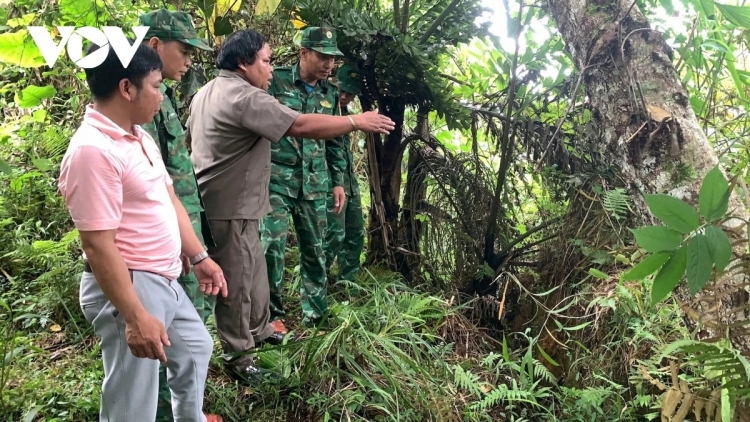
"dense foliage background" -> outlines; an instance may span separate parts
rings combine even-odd
[[[748,112],[750,8],[741,2],[700,0],[593,0],[575,11],[573,2],[514,0],[181,0],[0,0],[0,330],[0,419],[10,421],[80,421],[96,419],[102,374],[98,345],[78,307],[78,283],[82,267],[78,237],[56,188],[60,159],[89,99],[82,72],[64,55],[49,69],[25,28],[29,25],[132,26],[141,12],[163,6],[191,12],[201,35],[215,47],[234,29],[252,27],[269,36],[276,64],[291,64],[296,58],[295,34],[304,25],[329,24],[337,29],[340,49],[363,69],[367,84],[355,110],[379,109],[399,125],[389,137],[359,135],[353,140],[368,222],[366,264],[357,282],[366,294],[352,297],[346,284],[332,287],[332,313],[339,327],[323,335],[297,329],[299,341],[257,352],[263,365],[283,373],[282,382],[248,387],[237,386],[221,373],[218,341],[207,390],[206,408],[230,421],[281,420],[726,421],[750,421],[750,354],[745,342],[750,311],[746,282],[749,119]],[[590,34],[589,55],[632,70],[628,39],[651,31],[667,43],[670,63],[687,95],[688,116],[703,130],[721,170],[697,173],[706,163],[664,160],[662,176],[675,185],[691,180],[702,185],[699,197],[679,197],[679,191],[644,192],[618,159],[601,110],[592,106],[590,69],[579,67],[552,14],[563,6],[582,19],[602,19],[599,32]],[[625,109],[620,111],[635,128],[627,143],[646,142],[644,164],[675,137],[675,112],[643,101],[656,87],[640,85],[638,75],[622,85],[647,112],[644,118]],[[214,53],[200,53],[179,89],[182,113],[198,88],[214,75]],[[299,276],[295,239],[290,237],[287,258],[289,304],[296,307]],[[652,28],[623,32],[630,14],[645,14]],[[699,294],[704,307],[686,307],[680,291]],[[745,219],[741,226],[726,225],[731,214]],[[740,207],[731,206],[730,194],[740,198]],[[728,310],[716,318],[711,309]],[[617,47],[603,49],[601,39]]]

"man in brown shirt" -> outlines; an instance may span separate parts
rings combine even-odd
[[[269,181],[271,162],[270,142],[277,142],[286,135],[317,139],[331,139],[357,130],[386,134],[395,127],[391,120],[375,111],[352,116],[334,116],[318,114],[301,114],[283,105],[267,92],[272,73],[270,48],[264,36],[253,30],[241,30],[227,36],[217,57],[218,77],[204,85],[193,98],[187,123],[192,152],[191,156],[209,224],[216,246],[209,248],[208,253],[224,271],[228,292],[227,297],[218,297],[215,312],[216,327],[225,354],[232,355],[225,361],[235,378],[243,380],[261,373],[247,352],[263,342],[280,344],[284,334],[274,332],[269,322],[269,290],[265,257],[259,234],[259,220],[271,210],[269,199]]]

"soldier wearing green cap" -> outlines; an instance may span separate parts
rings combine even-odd
[[[364,243],[364,222],[359,185],[354,169],[354,159],[351,147],[350,133],[344,137],[344,150],[346,161],[346,168],[344,172],[344,183],[343,187],[348,198],[341,213],[333,213],[334,203],[333,195],[328,196],[328,226],[325,245],[326,268],[329,273],[334,260],[338,261],[338,280],[345,280],[353,282],[360,267],[360,258]],[[337,73],[336,79],[340,93],[341,115],[349,115],[348,106],[361,91],[362,83],[362,75],[358,68],[349,64],[343,64]]]
[[[270,202],[272,210],[262,221],[261,231],[268,272],[270,296],[270,319],[275,331],[286,332],[283,320],[285,312],[281,301],[284,281],[284,259],[290,215],[293,220],[300,251],[301,298],[304,325],[316,324],[328,312],[326,263],[323,245],[327,226],[327,196],[333,195],[333,212],[341,213],[345,201],[344,178],[346,162],[343,137],[327,141],[298,137],[286,136],[271,146]],[[308,27],[301,32],[299,62],[292,66],[275,68],[268,92],[286,106],[301,113],[314,113],[340,116],[339,92],[336,86],[328,81],[336,56],[343,56],[336,44],[336,33],[332,28]]]
[[[188,213],[195,233],[204,245],[211,240],[210,235],[206,234],[207,229],[202,222],[204,211],[186,142],[185,129],[177,113],[178,108],[173,88],[162,82],[160,90],[164,98],[152,122],[143,126],[155,140],[160,149],[165,166],[173,181],[175,193]],[[179,82],[187,72],[191,64],[191,55],[195,48],[212,51],[198,36],[190,16],[185,12],[161,9],[142,14],[139,18],[139,25],[150,27],[143,41],[158,53],[163,65],[162,74],[163,79]],[[216,298],[201,292],[196,276],[189,268],[188,257],[182,257],[186,268],[178,280],[195,307],[204,323],[212,313]],[[160,367],[159,386],[159,401],[156,421],[173,421],[171,395],[168,387],[165,366]],[[207,415],[209,422],[221,419],[214,415]]]

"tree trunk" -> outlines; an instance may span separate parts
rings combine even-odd
[[[618,167],[636,201],[637,210],[647,223],[658,224],[651,215],[641,193],[666,193],[694,205],[698,203],[700,187],[704,177],[719,161],[707,139],[689,102],[687,93],[672,63],[672,52],[659,32],[651,29],[648,21],[632,0],[548,0],[549,11],[554,18],[581,75],[586,94],[593,110],[593,118],[601,128],[611,164]],[[742,280],[741,276],[724,276],[731,294],[718,299],[709,297],[707,292],[701,292],[694,303],[685,282],[679,284],[674,295],[682,303],[689,325],[698,316],[725,324],[740,322],[746,319],[744,312],[737,312],[737,308],[747,305],[747,297],[742,289],[736,287]],[[726,225],[737,255],[744,256],[747,238],[743,222],[733,218]],[[729,330],[733,343],[746,355],[750,354],[749,340],[739,329]],[[738,217],[747,218],[747,209],[734,191],[730,199],[730,208],[739,213]],[[706,337],[724,337],[719,328],[704,328]],[[670,118],[661,125],[665,112]]]
[[[402,177],[401,169],[404,150],[402,143],[404,114],[406,108],[402,99],[398,98],[387,97],[380,100],[380,111],[394,121],[395,127],[385,139],[381,142],[382,137],[378,135],[370,135],[367,139],[372,208],[374,212],[370,212],[368,236],[367,264],[384,263],[394,270],[399,270],[398,259],[394,251],[400,245],[398,221],[400,209],[400,197]],[[370,109],[369,104],[362,104],[365,110]]]

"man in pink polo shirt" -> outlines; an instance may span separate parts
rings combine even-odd
[[[80,307],[100,339],[104,370],[100,416],[101,421],[153,421],[156,415],[159,362],[166,364],[175,421],[221,421],[221,417],[202,414],[204,387],[214,342],[176,278],[183,272],[181,256],[188,256],[204,293],[227,296],[223,272],[209,257],[194,233],[187,213],[177,198],[155,142],[139,125],[151,122],[163,99],[160,90],[162,64],[157,53],[141,44],[126,69],[111,48],[105,61],[96,68],[85,71],[94,102],[87,107],[82,124],[76,132],[62,161],[59,188],[80,235],[86,264],[80,284]]]

